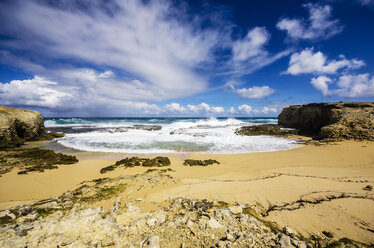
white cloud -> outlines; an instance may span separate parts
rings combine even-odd
[[[53,81],[48,80],[41,77],[36,76],[32,79],[24,80],[13,80],[8,83],[0,83],[0,105],[26,106],[45,107],[51,108],[56,107],[60,105],[69,100],[73,95],[67,91],[62,89],[58,89],[58,83]]]
[[[96,68],[109,67],[122,72],[133,80],[139,80],[149,87],[149,94],[164,100],[188,96],[202,92],[208,88],[208,82],[206,78],[196,73],[196,68],[200,68],[201,64],[211,62],[211,50],[218,45],[218,41],[223,40],[225,35],[218,29],[201,29],[197,18],[192,22],[182,22],[180,18],[173,17],[177,10],[165,1],[153,1],[147,4],[138,0],[120,1],[115,0],[107,4],[104,8],[95,1],[90,1],[88,9],[78,9],[75,2],[63,2],[60,6],[39,3],[41,1],[16,1],[9,3],[0,4],[0,14],[4,20],[12,20],[1,26],[2,33],[7,33],[18,42],[2,42],[2,46],[19,51],[25,51],[37,61],[39,56],[48,63],[57,60],[71,61],[75,60],[89,64]],[[30,63],[24,64],[27,68],[40,75],[52,77],[63,84],[68,83],[62,80],[55,68],[38,68]],[[105,79],[114,76],[109,70],[98,77]],[[63,64],[57,64],[58,68],[64,67],[68,70],[77,70]],[[7,60],[17,62],[15,57],[9,55]],[[154,88],[159,88],[157,92],[150,91]],[[148,100],[146,95],[142,100]],[[181,12],[180,15],[188,15]]]
[[[272,107],[264,106],[261,110],[262,113],[266,114],[273,113],[273,114],[278,112],[278,109],[274,107]]]
[[[314,53],[313,48],[307,48],[299,53],[295,53],[291,55],[288,68],[286,74],[296,75],[308,73],[325,74],[332,74],[343,68],[350,69],[356,69],[365,65],[365,63],[361,60],[354,59],[348,60],[344,56],[340,56],[340,60],[328,60],[326,56],[320,51]]]
[[[374,76],[370,77],[368,73],[364,74],[352,75],[346,75],[340,76],[336,83],[333,84],[333,80],[325,76],[321,76],[317,78],[313,78],[310,83],[318,90],[322,92],[323,96],[328,96],[335,95],[343,97],[355,98],[374,97]],[[329,89],[328,86],[329,84],[336,87],[333,89]]]
[[[161,106],[159,106],[157,110],[153,110],[160,114],[170,116],[170,115],[199,116],[230,116],[238,114],[239,115],[264,115],[275,114],[279,112],[278,108],[273,106],[264,106],[260,108],[254,108],[246,104],[241,105],[236,108],[234,107],[227,108],[227,110],[221,106],[212,106],[204,102],[200,104],[196,105],[192,105],[182,106],[178,103],[172,103]]]
[[[236,111],[234,107],[230,107],[228,110],[228,113],[232,114],[236,113]]]
[[[112,71],[108,70],[109,71],[106,71],[102,73],[101,73],[97,76],[100,78],[107,78],[114,77],[115,75]]]
[[[57,113],[63,116],[91,116],[95,114],[97,116],[113,116],[113,112],[118,116],[142,116],[146,115],[157,116],[230,116],[238,114],[241,115],[264,115],[276,113],[277,109],[271,106],[265,106],[259,109],[255,109],[248,105],[244,104],[236,108],[232,106],[226,110],[223,106],[218,106],[210,105],[204,102],[196,105],[191,105],[183,106],[175,102],[163,105],[158,105],[140,101],[125,101],[120,98],[121,92],[118,97],[114,91],[112,97],[105,92],[97,92],[72,86],[63,86],[56,82],[37,76],[32,79],[22,80],[14,80],[8,83],[0,83],[0,105],[14,106],[39,110],[43,110],[49,116],[56,116]],[[102,82],[97,81],[101,74],[89,70],[80,74],[86,83],[81,85],[83,87]],[[110,83],[104,81],[105,87],[110,87]],[[98,88],[98,90],[104,91],[104,88]],[[95,102],[91,101],[94,96]],[[111,91],[115,89],[107,89]]]
[[[255,27],[247,33],[245,38],[241,40],[237,40],[233,45],[233,61],[244,61],[257,56],[263,56],[267,54],[266,50],[264,49],[264,45],[266,45],[270,39],[270,35],[265,28],[261,27]]]
[[[253,110],[251,106],[244,104],[238,107],[238,111],[245,114],[250,114],[252,111]]]
[[[222,74],[231,74],[236,76],[240,76],[244,75],[249,74],[257,70],[266,66],[283,57],[289,55],[290,51],[286,50],[279,52],[275,54],[271,54],[266,50],[265,45],[269,42],[270,38],[270,34],[265,27],[255,27],[248,31],[247,35],[243,38],[235,41],[231,43],[232,49],[232,56],[225,66],[230,69]]]
[[[316,78],[312,78],[311,83],[315,89],[322,92],[323,96],[328,96],[329,94],[328,84],[329,84],[333,81],[328,77],[324,76],[320,76]]]
[[[221,114],[225,112],[224,108],[219,106],[211,106],[203,102],[204,103],[202,103],[198,105],[187,105],[187,108],[190,112],[195,113],[199,113],[210,114],[208,113],[215,114]]]
[[[148,106],[154,110],[154,103],[191,96],[205,91],[214,86],[209,84],[209,76],[228,75],[238,78],[261,68],[290,53],[285,51],[271,55],[264,49],[270,38],[268,31],[261,26],[249,30],[245,38],[233,41],[231,35],[233,25],[225,21],[221,21],[216,25],[214,18],[220,13],[206,14],[199,16],[192,16],[186,8],[179,8],[173,2],[165,1],[109,0],[103,7],[100,1],[87,1],[84,8],[76,1],[60,1],[58,5],[43,1],[33,0],[27,1],[15,0],[0,2],[0,22],[8,25],[0,25],[0,32],[12,39],[0,40],[0,44],[5,50],[0,51],[0,62],[19,67],[35,75],[57,82],[59,86],[43,85],[43,90],[60,92],[61,87],[73,97],[69,101],[55,100],[50,107],[53,111],[70,112],[75,109],[80,113],[96,115],[101,114],[121,115],[126,109],[130,111]],[[32,106],[41,106],[48,108],[45,100],[33,96]],[[214,52],[220,49],[227,50],[232,49],[232,55],[222,58]],[[222,113],[221,108],[199,106],[203,111]],[[206,20],[214,23],[209,28],[204,24]],[[18,97],[23,97],[20,91]]]
[[[339,20],[335,19],[332,19],[332,7],[328,5],[322,6],[315,4],[310,3],[302,5],[309,10],[309,17],[307,20],[303,18],[294,18],[296,19],[284,18],[280,19],[276,26],[279,29],[287,32],[287,40],[297,40],[301,39],[314,41],[315,40],[327,39],[339,33],[343,30],[343,27],[339,24]]]
[[[374,97],[374,77],[373,75],[370,79],[370,76],[367,72],[366,74],[350,75],[345,75],[340,77],[337,83],[338,88],[335,92],[337,95],[353,98]]]
[[[257,99],[261,99],[269,96],[275,93],[276,91],[268,86],[255,86],[250,88],[234,89],[234,91],[242,97],[244,98]]]

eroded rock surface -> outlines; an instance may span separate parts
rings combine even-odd
[[[293,135],[298,133],[298,131],[294,129],[284,128],[281,126],[273,124],[262,124],[264,125],[244,126],[240,128],[235,131],[235,134],[239,135],[254,136],[263,135],[280,136],[284,136]]]
[[[27,110],[5,107],[0,106],[0,148],[7,148],[16,147],[22,145],[26,141],[51,139],[63,136],[63,134],[51,133],[45,133],[44,120],[43,116],[39,112]]]
[[[38,112],[26,110],[4,107],[0,107],[0,148],[18,146],[22,144],[27,140],[34,140],[41,136],[44,132],[43,116]]]
[[[266,221],[257,215],[247,204],[233,204],[205,200],[177,198],[171,199],[153,208],[145,207],[148,203],[142,198],[134,200],[129,199],[133,192],[137,192],[163,184],[175,183],[172,176],[158,172],[111,178],[103,178],[85,182],[75,190],[66,192],[60,196],[36,202],[30,205],[19,206],[6,210],[0,211],[0,247],[52,247],[85,247],[235,247],[296,247],[300,248],[315,247],[370,247],[364,244],[347,239],[334,241],[331,235],[327,235],[323,233],[307,238],[303,237],[289,227],[281,229],[274,223]],[[97,207],[102,202],[112,203],[107,208]]]
[[[284,108],[278,119],[278,124],[285,127],[294,128],[299,129],[302,134],[307,134],[312,135],[319,139],[324,139],[339,140],[344,139],[367,140],[374,140],[374,103],[370,102],[366,103],[346,103],[340,102],[338,103],[315,103],[303,105],[297,105]]]

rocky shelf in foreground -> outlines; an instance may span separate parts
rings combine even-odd
[[[318,139],[340,140],[344,139],[365,140],[374,141],[374,102],[366,102],[348,103],[340,102],[338,103],[315,103],[303,105],[297,105],[284,108],[278,118],[278,124],[284,127],[299,129],[301,134],[311,135]]]
[[[0,211],[0,247],[56,247],[150,247],[154,248],[165,247],[281,247],[285,248],[340,247],[354,247],[358,248],[370,246],[348,239],[334,240],[333,234],[326,232],[307,238],[303,237],[289,227],[280,229],[276,224],[269,222],[258,216],[255,210],[244,204],[230,204],[223,202],[177,198],[170,200],[150,209],[143,208],[147,203],[144,199],[128,200],[131,193],[144,189],[167,183],[175,183],[172,176],[157,170],[155,172],[115,178],[105,178],[84,182],[75,190],[66,192],[60,196],[36,202],[30,205],[24,205]],[[97,206],[101,201],[112,202],[111,206],[106,209]]]

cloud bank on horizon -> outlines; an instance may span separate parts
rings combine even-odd
[[[351,33],[358,23],[341,20],[334,14],[334,3],[341,9],[347,8],[374,23],[373,7],[370,1],[344,1],[328,4],[321,2],[299,4],[298,8],[281,4],[279,11],[270,12],[261,19],[248,21],[250,15],[264,7],[249,3],[226,5],[213,1],[198,3],[193,2],[118,0],[72,0],[49,1],[45,0],[15,1],[6,0],[0,3],[0,37],[0,105],[36,109],[48,116],[276,116],[284,106],[311,101],[370,100],[374,99],[374,70],[370,71],[374,62],[373,56],[361,49],[374,48],[374,34],[362,32],[361,45],[352,46]]]

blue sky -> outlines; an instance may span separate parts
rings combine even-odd
[[[108,1],[92,0],[32,0],[28,1],[6,0],[0,2],[0,105],[38,110],[46,116],[83,116],[103,117],[108,116],[277,116],[284,106],[314,102],[353,101],[374,101],[374,0],[277,1],[166,1],[112,0]]]

